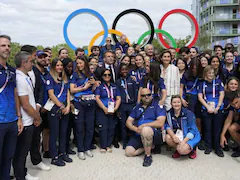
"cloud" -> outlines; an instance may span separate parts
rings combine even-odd
[[[63,35],[63,25],[69,14],[78,9],[83,8],[88,8],[93,9],[100,13],[105,19],[110,30],[115,17],[124,10],[132,8],[139,9],[147,13],[151,18],[154,24],[155,28],[157,28],[160,20],[165,13],[173,9],[182,8],[191,11],[191,1],[187,0],[175,0],[173,4],[168,1],[162,0],[106,0],[102,1],[96,0],[34,0],[26,0],[22,1],[16,0],[1,0],[0,5],[0,33],[10,35],[14,41],[23,44],[28,44],[50,46],[66,42],[65,41]],[[68,30],[69,38],[75,46],[79,46],[88,45],[93,36],[102,30],[101,23],[93,16],[86,14],[81,14],[72,19],[69,25]],[[117,29],[127,35],[131,42],[136,41],[144,32],[148,30],[148,27],[144,20],[139,16],[133,14],[129,14],[120,19],[117,25]],[[187,19],[180,15],[172,15],[167,18],[162,28],[167,31],[175,38],[183,38],[191,33],[191,26]],[[102,39],[101,36],[96,42],[97,45]]]

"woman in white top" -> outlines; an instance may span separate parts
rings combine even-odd
[[[178,67],[175,66],[171,64],[172,59],[171,54],[172,53],[168,50],[164,50],[166,51],[163,51],[160,57],[161,59],[161,66],[160,64],[161,72],[161,76],[164,80],[164,83],[166,87],[167,93],[167,97],[165,101],[165,105],[167,112],[171,107],[171,99],[172,95],[178,95],[180,91],[180,76]]]

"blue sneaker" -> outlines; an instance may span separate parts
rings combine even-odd
[[[69,163],[73,162],[73,161],[69,156],[68,154],[63,154],[58,157],[61,159],[61,160],[66,162]]]
[[[58,166],[60,166],[61,167],[66,165],[65,162],[64,162],[59,158],[54,158],[53,160],[52,158],[51,164]]]
[[[143,165],[145,167],[151,166],[152,160],[152,156],[151,155],[149,156],[145,155]]]

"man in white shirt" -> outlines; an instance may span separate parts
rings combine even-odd
[[[22,134],[18,137],[17,144],[15,154],[13,160],[13,164],[14,172],[16,179],[36,180],[40,179],[38,177],[34,177],[29,174],[27,174],[27,170],[25,166],[27,156],[30,149],[34,130],[34,125],[38,127],[40,124],[40,116],[36,109],[36,104],[34,96],[34,89],[33,84],[30,77],[29,78],[28,72],[32,70],[33,60],[30,53],[24,51],[20,51],[15,57],[15,63],[17,68],[16,73],[17,91],[19,98],[21,106],[21,110],[22,120],[24,128]]]

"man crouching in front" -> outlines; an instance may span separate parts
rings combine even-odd
[[[127,145],[125,152],[126,156],[131,157],[139,155],[145,151],[145,155],[144,159],[143,166],[147,167],[151,165],[152,161],[151,150],[156,144],[162,144],[162,136],[161,129],[164,125],[166,118],[166,112],[164,108],[159,106],[158,101],[154,101],[151,93],[149,89],[145,88],[141,90],[141,103],[134,108],[127,120],[126,125],[133,133]]]

